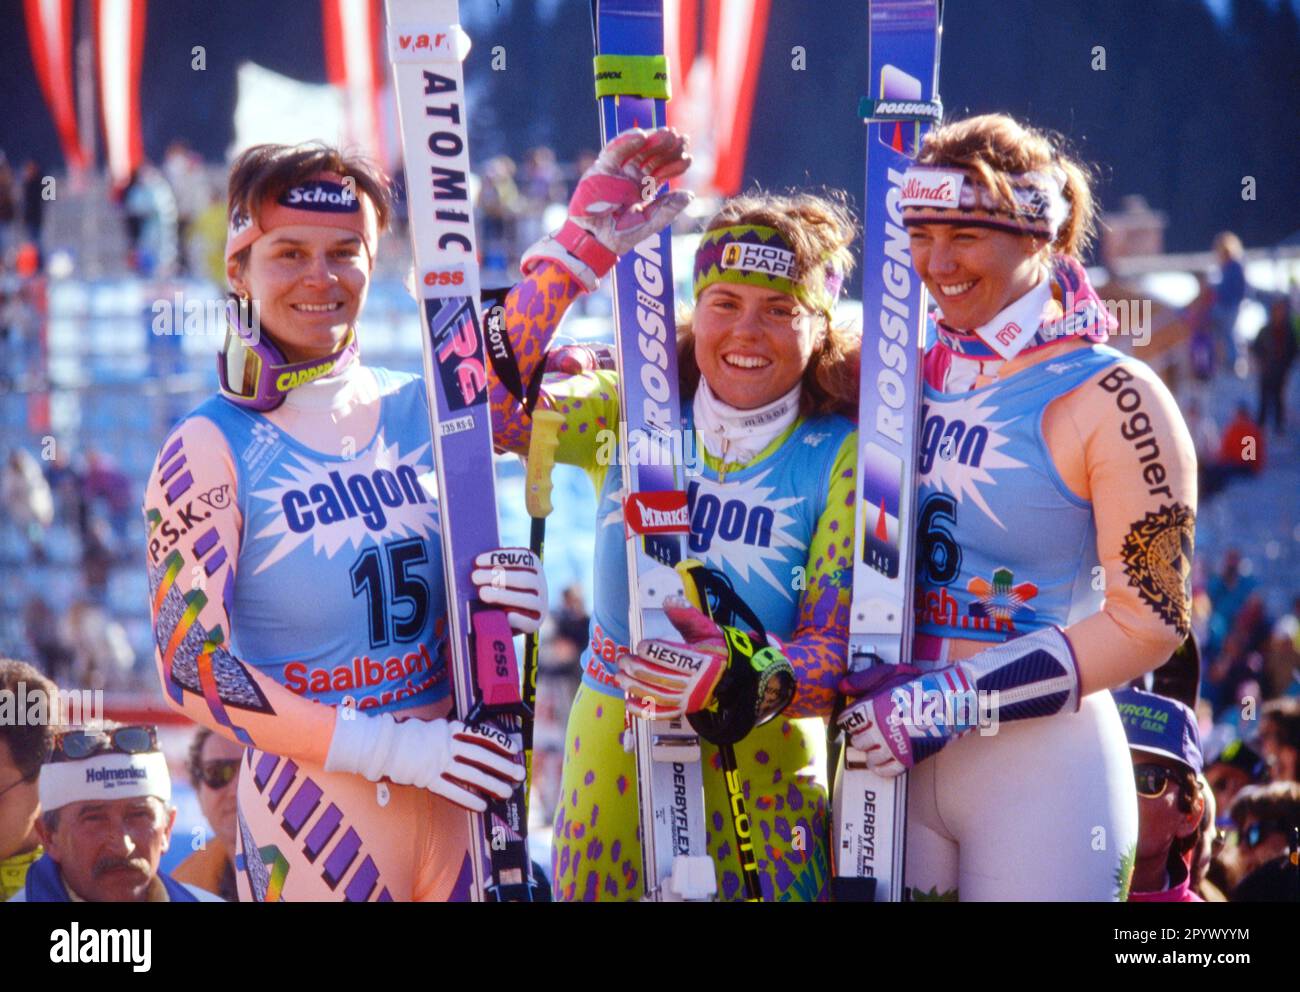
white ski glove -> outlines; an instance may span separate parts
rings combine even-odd
[[[532,634],[540,628],[548,610],[549,597],[546,577],[539,558],[528,548],[501,548],[480,554],[475,560],[476,567],[471,574],[471,581],[477,586],[480,602],[500,607],[506,612],[510,626],[515,634]]]
[[[324,770],[357,774],[375,783],[385,778],[397,784],[411,785],[427,789],[470,811],[483,812],[488,807],[483,795],[505,800],[525,775],[524,765],[513,760],[520,750],[511,739],[492,727],[468,726],[454,719],[396,721],[391,714],[368,715],[358,711],[339,711]]]
[[[691,163],[686,137],[668,127],[649,132],[639,129],[626,130],[605,147],[593,165],[582,176],[569,203],[568,219],[559,231],[540,240],[525,253],[520,268],[526,276],[541,259],[550,259],[563,267],[590,291],[596,290],[600,278],[612,268],[618,257],[669,225],[694,196],[686,191],[674,191],[655,197],[663,183],[685,172]]]

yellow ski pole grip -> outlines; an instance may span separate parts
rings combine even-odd
[[[699,586],[693,573],[697,570],[704,567],[702,562],[694,559],[684,559],[674,566],[682,580],[685,598],[698,610],[707,615],[709,611],[700,593]]]
[[[552,473],[560,428],[564,422],[563,414],[549,410],[535,410],[532,416],[532,429],[527,459],[525,501],[528,514],[535,519],[545,518],[551,513]]]

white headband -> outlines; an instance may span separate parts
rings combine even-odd
[[[154,795],[168,805],[171,798],[171,783],[165,757],[160,751],[135,754],[100,753],[83,760],[51,762],[42,766],[39,778],[39,796],[42,808],[47,812],[75,802],[105,801]]]

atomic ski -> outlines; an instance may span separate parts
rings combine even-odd
[[[423,361],[436,470],[446,586],[451,676],[458,719],[494,729],[522,749],[523,710],[512,633],[504,612],[480,605],[470,577],[477,554],[498,547],[491,419],[487,388],[487,357],[479,309],[479,272],[468,184],[467,113],[461,62],[470,45],[459,25],[458,0],[387,0],[389,50],[404,154],[412,245],[423,332]],[[525,901],[531,898],[531,864],[528,854],[525,786],[521,784],[506,801],[490,800],[486,814],[468,812],[470,895],[477,901]],[[507,553],[498,564],[509,565]]]
[[[619,442],[627,542],[630,645],[634,647],[644,638],[679,638],[661,607],[665,596],[684,591],[675,567],[682,559],[682,538],[689,533],[687,499],[679,456],[683,439],[676,354],[670,231],[666,229],[620,259],[613,273],[615,320],[622,421]],[[685,720],[651,721],[632,717],[629,731],[636,760],[643,875],[648,900],[708,900],[716,893],[716,873],[707,849],[700,739]],[[662,0],[592,0],[596,85],[604,144],[630,128],[654,129],[665,125],[668,78],[664,47]]]
[[[916,532],[916,479],[927,297],[923,285],[913,272],[908,240],[898,205],[903,174],[915,156],[928,126],[939,121],[938,76],[942,0],[870,0],[870,96],[862,101],[860,112],[867,125],[866,188],[864,207],[863,339],[859,407],[857,535],[850,620],[849,667],[855,671],[871,665],[911,662],[912,655]],[[847,746],[842,756],[833,799],[833,896],[839,900],[898,901],[903,899],[907,803],[907,777],[883,778],[868,771],[863,753]]]

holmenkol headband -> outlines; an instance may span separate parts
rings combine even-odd
[[[171,782],[165,757],[160,751],[131,754],[112,752],[97,753],[81,760],[49,762],[41,766],[38,791],[42,809],[52,811],[75,802],[104,801],[145,796],[156,796],[165,803],[171,803]]]
[[[1005,175],[1011,186],[1015,202],[1013,206],[979,182],[971,172],[960,168],[916,165],[908,168],[904,175],[900,201],[904,226],[934,223],[985,227],[1020,234],[1039,235],[1052,241],[1070,212],[1063,195],[1063,177],[1057,169]]]
[[[277,197],[269,197],[262,201],[255,217],[239,209],[230,218],[225,256],[228,260],[270,231],[284,226],[301,225],[341,228],[353,231],[359,234],[372,260],[378,240],[378,222],[375,207],[368,196],[357,196],[352,185],[345,182],[343,177],[335,173],[320,173],[289,188]]]
[[[696,251],[694,273],[694,296],[697,301],[708,287],[719,282],[756,286],[789,295],[813,311],[832,315],[843,279],[842,275],[829,263],[819,279],[811,274],[797,279],[797,255],[776,229],[758,225],[738,225],[706,231]]]

